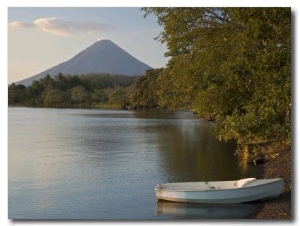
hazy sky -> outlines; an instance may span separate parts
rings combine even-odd
[[[152,67],[157,68],[164,67],[168,59],[163,56],[166,51],[166,46],[153,39],[161,32],[161,27],[158,25],[154,16],[143,18],[144,13],[140,7],[8,7],[8,84],[30,77],[71,58],[100,39],[109,39],[138,59]]]

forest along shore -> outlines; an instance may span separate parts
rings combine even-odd
[[[254,212],[249,215],[248,219],[288,219],[292,220],[292,205],[291,201],[292,189],[291,172],[292,168],[291,161],[291,147],[285,148],[278,153],[280,153],[275,159],[271,159],[264,164],[263,164],[258,167],[263,167],[263,171],[262,178],[283,178],[285,182],[283,191],[281,195],[273,199],[261,202],[258,208]]]

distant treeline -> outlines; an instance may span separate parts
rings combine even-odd
[[[146,71],[146,76],[130,76],[103,74],[69,75],[64,75],[60,73],[52,78],[49,74],[42,79],[33,81],[31,85],[27,87],[21,84],[17,85],[13,83],[8,86],[8,106],[50,107],[106,107],[129,108],[149,108],[157,107],[157,102],[155,98],[149,94],[147,81],[152,79],[152,75],[157,75],[163,69],[154,69]]]

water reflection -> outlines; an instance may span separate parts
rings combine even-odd
[[[172,123],[162,122],[156,125],[155,129],[157,148],[157,154],[160,173],[165,175],[163,179],[169,182],[174,181],[216,180],[222,180],[237,179],[241,177],[246,177],[248,173],[252,176],[250,171],[240,171],[239,162],[236,155],[234,155],[237,146],[233,143],[229,143],[219,142],[212,134],[212,124],[203,120],[195,119],[181,119],[179,120],[173,119]],[[149,128],[146,124],[143,129],[149,132]]]
[[[257,208],[257,204],[251,203],[227,204],[211,204],[189,203],[183,203],[171,202],[160,200],[158,200],[156,207],[156,215],[162,215],[171,216],[177,218],[187,218],[192,219],[190,218],[201,219],[244,219],[253,211]]]
[[[218,180],[236,179],[247,176],[256,177],[255,166],[249,165],[246,171],[242,171],[234,154],[235,144],[227,144],[217,141],[211,133],[212,123],[193,118],[192,114],[185,112],[147,111],[127,111],[80,109],[46,109],[24,108],[9,108],[8,132],[9,194],[8,199],[9,219],[164,219],[171,219],[175,217],[155,215],[156,200],[154,188],[157,183],[164,182]]]

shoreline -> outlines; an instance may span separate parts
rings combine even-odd
[[[245,219],[279,219],[292,220],[294,216],[292,213],[292,203],[291,201],[292,191],[291,170],[292,172],[291,157],[291,147],[287,147],[280,151],[277,157],[268,161],[261,166],[263,169],[262,178],[283,178],[285,182],[283,191],[279,196],[273,199],[265,201],[259,203],[259,207]]]

